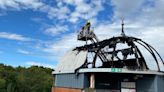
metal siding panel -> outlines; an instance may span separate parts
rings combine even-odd
[[[84,79],[83,84],[84,82],[84,88],[89,88],[89,83],[90,85],[89,81],[89,77],[87,73],[84,73]]]
[[[74,73],[76,69],[80,67],[85,63],[87,55],[88,52],[86,51],[75,51],[77,50],[73,51],[72,50],[68,52],[60,61],[55,70],[56,73]]]
[[[58,87],[62,87],[77,88],[82,88],[80,89],[84,88],[84,74],[77,74],[79,75],[73,74],[58,74],[57,76],[56,74],[55,85]]]
[[[155,84],[154,80],[155,80],[154,76],[147,76],[145,77],[141,78],[143,79],[138,79],[136,84],[137,90],[137,92],[156,92],[155,89]]]
[[[154,92],[158,92],[158,76],[155,75],[154,82]]]
[[[157,78],[157,88],[158,92],[164,92],[164,76],[156,76]]]

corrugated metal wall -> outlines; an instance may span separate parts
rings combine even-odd
[[[89,85],[88,81],[89,83],[87,75],[83,74],[77,74],[79,75],[73,74],[58,74],[57,76],[56,74],[55,82],[55,86],[60,87],[75,88],[81,88],[79,89],[87,88]]]

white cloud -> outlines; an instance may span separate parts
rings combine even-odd
[[[19,9],[19,4],[13,0],[1,0],[0,3],[0,8],[5,9],[8,7],[12,8]]]
[[[70,12],[69,20],[70,22],[75,23],[80,19],[90,19],[98,15],[98,13],[104,9],[103,2],[103,0],[91,0],[91,2],[89,3],[85,2],[85,0],[75,0],[73,1],[68,2],[66,0],[65,3],[70,4],[76,8],[73,9],[75,9],[71,14]]]
[[[68,31],[68,26],[64,25],[57,25],[50,27],[45,30],[45,33],[52,36],[55,36],[65,32]]]
[[[53,6],[51,6],[42,2],[39,0],[1,0],[0,3],[0,8],[8,10],[7,9],[19,10],[24,9],[31,9],[42,12],[47,13],[47,14],[50,19],[55,19],[53,18],[60,20],[69,20],[69,22],[75,23],[80,19],[89,19],[94,17],[99,14],[98,13],[104,9],[103,2],[105,1],[101,0],[91,0],[91,2],[89,3],[84,0],[62,0],[64,1],[57,0],[57,3],[54,2],[55,5]],[[73,11],[72,9],[71,11],[68,5],[71,5],[69,6],[73,7]]]
[[[75,0],[62,0],[66,3],[72,5],[74,4]]]
[[[19,53],[28,55],[32,53],[30,52],[25,50],[19,49],[16,51]]]
[[[52,60],[57,60],[58,61],[67,51],[72,49],[83,44],[85,44],[85,42],[77,41],[77,38],[76,33],[71,33],[73,34],[67,34],[67,35],[62,37],[61,40],[58,41],[53,43],[46,46],[46,48],[42,48],[42,50],[51,54],[52,55],[48,58],[54,59]]]
[[[80,19],[77,17],[71,17],[69,20],[70,22],[75,23]],[[74,16],[74,15],[73,14],[73,16]]]
[[[49,64],[43,63],[33,61],[29,61],[25,63],[27,64],[25,65],[36,66],[42,66],[50,68],[54,68],[55,67]]]
[[[140,13],[138,11],[142,6],[145,1],[146,0],[132,0],[134,1],[128,0],[111,0],[111,2],[114,7],[114,17],[116,18],[127,17],[131,17],[131,16],[135,14],[133,13]]]
[[[163,32],[164,28],[164,27],[154,27],[152,28],[147,28],[147,30],[143,31],[141,36],[139,37],[141,38],[151,45],[160,53],[163,58],[164,58],[164,49],[163,51],[164,44],[161,43],[164,43],[164,38],[163,40],[164,36],[164,30]]]
[[[140,14],[140,16],[138,18],[139,21],[144,22],[142,23],[147,25],[154,26],[164,26],[164,21],[162,19],[164,18],[164,14],[163,10],[164,6],[164,1],[162,0],[158,0],[154,1],[154,6],[148,6],[148,5],[144,7],[143,8],[141,12],[143,14]]]
[[[147,26],[156,27],[163,26],[164,24],[163,20],[162,19],[164,18],[164,14],[163,10],[164,6],[164,1],[162,0],[136,0],[130,1],[132,0],[112,0],[112,3],[111,3],[114,7],[113,12],[114,10],[114,15],[113,15],[115,20],[113,21],[117,21],[121,19],[121,17],[124,17],[125,20],[128,21],[128,24],[135,24],[144,26],[149,27]]]
[[[76,9],[75,7],[76,12],[83,13],[87,13],[89,10],[90,12],[92,8],[91,8],[90,4],[85,3],[83,0],[76,0],[75,5],[76,3]]]
[[[42,6],[43,5],[45,4],[42,3],[38,1],[40,0],[0,0],[0,8],[4,9],[8,9],[8,8],[12,9],[12,8],[17,10],[31,8],[36,9]]]
[[[49,7],[48,13],[48,17],[51,19],[56,18],[60,20],[63,19],[67,19],[68,17],[68,15],[70,12],[69,8],[65,6],[62,6],[58,8]]]
[[[8,39],[11,40],[24,41],[31,41],[33,39],[25,37],[21,35],[17,34],[4,32],[0,32],[0,38]]]
[[[44,5],[45,4],[39,1],[41,0],[13,0],[19,4],[25,6],[22,8],[30,8],[37,9]]]

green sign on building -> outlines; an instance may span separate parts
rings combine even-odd
[[[111,72],[122,72],[122,69],[120,68],[113,68],[112,67]]]

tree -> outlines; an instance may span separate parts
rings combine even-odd
[[[0,92],[50,92],[53,80],[51,73],[53,70],[49,68],[40,67],[36,66],[32,66],[28,68],[23,67],[19,66],[15,68],[14,68],[11,66],[7,66],[3,64],[0,64]]]

